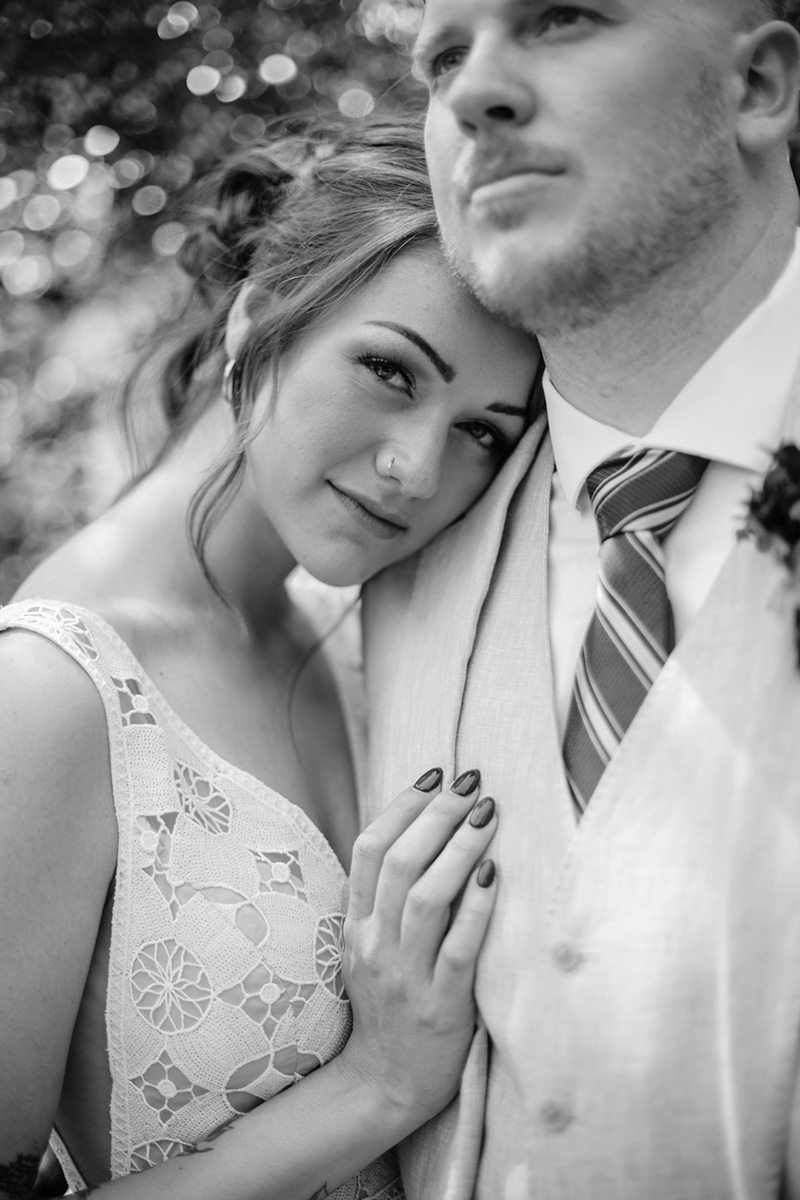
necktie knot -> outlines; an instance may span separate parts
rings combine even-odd
[[[641,449],[622,453],[601,463],[587,478],[587,489],[602,541],[620,534],[648,531],[659,541],[665,538],[691,501],[707,465],[707,459],[671,450]]]

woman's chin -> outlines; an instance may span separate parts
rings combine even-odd
[[[337,559],[324,557],[309,556],[304,562],[301,557],[298,562],[308,573],[320,582],[329,586],[344,588],[362,585],[383,568],[385,563],[356,562],[343,556]]]

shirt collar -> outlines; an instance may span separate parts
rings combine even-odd
[[[637,440],[578,411],[562,397],[545,372],[544,389],[556,467],[567,498],[577,508],[587,475],[606,458],[632,445],[678,450],[763,473],[780,440],[788,392],[797,369],[800,320],[800,231],[787,267],[769,294],[704,364],[645,435]]]

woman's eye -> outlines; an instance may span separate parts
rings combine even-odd
[[[358,361],[383,383],[391,387],[409,394],[413,388],[414,382],[413,378],[409,372],[399,364],[391,360],[377,356],[365,355],[360,357]]]
[[[491,452],[505,451],[508,447],[507,439],[493,426],[481,421],[464,422],[460,427],[481,448]]]
[[[449,73],[458,68],[462,63],[466,55],[466,50],[459,48],[450,48],[436,55],[432,60],[428,74],[434,79]]]

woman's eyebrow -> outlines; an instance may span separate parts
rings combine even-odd
[[[386,328],[399,334],[411,342],[428,357],[446,383],[451,383],[458,373],[454,367],[441,358],[434,348],[416,331],[404,325],[392,322],[380,321],[370,321],[365,324]]]
[[[412,52],[412,59],[414,66],[422,72],[427,81],[430,77],[430,61],[440,47],[454,45],[462,46],[467,36],[464,29],[458,24],[456,19],[441,21],[438,27],[430,20],[426,18]]]
[[[495,412],[527,419],[528,411],[527,407],[522,407],[510,405],[500,402],[495,402],[487,405],[487,411]]]

